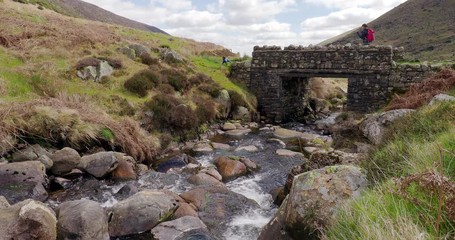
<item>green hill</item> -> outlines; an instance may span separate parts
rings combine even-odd
[[[386,13],[368,24],[376,33],[376,40],[374,44],[383,45],[402,46],[409,54],[406,58],[425,60],[455,60],[455,24],[455,1],[447,0],[408,0],[408,1]],[[362,42],[358,38],[355,33],[357,29],[354,30],[323,42],[322,45],[335,44],[345,44],[349,42]]]
[[[158,151],[160,139],[162,149],[170,140],[184,140],[206,130],[205,124],[220,118],[220,104],[215,100],[222,89],[228,90],[235,99],[235,103],[254,111],[254,97],[226,77],[227,67],[221,65],[221,56],[227,55],[235,57],[230,51],[220,46],[127,27],[66,16],[54,11],[51,6],[44,7],[7,0],[2,0],[0,4],[0,77],[0,140],[12,135],[21,140],[43,141],[49,144],[67,145],[83,149],[89,148],[93,143],[106,143],[126,152],[140,160],[149,160]],[[87,66],[99,67],[100,60],[108,61],[115,69],[112,75],[101,78],[100,82],[79,79],[77,72]],[[160,112],[151,117],[146,112]],[[74,121],[68,121],[71,115],[77,116]],[[125,136],[137,134],[129,140]],[[139,127],[149,130],[146,134]],[[153,140],[154,144],[148,144],[148,140]]]
[[[79,0],[15,0],[13,1],[24,3],[35,4],[42,8],[46,8],[68,16],[90,20],[119,25],[127,27],[135,28],[141,30],[154,32],[159,33],[168,34],[160,29],[156,27],[152,26],[128,19],[105,10],[95,5]]]

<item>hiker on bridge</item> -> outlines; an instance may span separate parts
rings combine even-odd
[[[370,28],[369,28],[367,24],[363,24],[359,32],[357,32],[357,34],[362,40],[364,45],[369,45],[373,42],[375,38],[374,37],[374,30]]]

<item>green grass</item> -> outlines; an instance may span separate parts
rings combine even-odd
[[[446,133],[453,133],[454,130],[453,121],[455,121],[455,104],[447,103],[424,108],[417,112],[398,121],[391,127],[394,134],[388,142],[382,146],[371,155],[370,160],[365,162],[363,167],[367,169],[372,180],[380,181],[392,177],[401,176],[405,174],[411,174],[409,161],[419,159],[420,149],[428,151],[427,145],[432,144],[441,143],[436,141]],[[431,167],[431,161],[421,167]],[[411,165],[415,165],[414,161]]]
[[[371,154],[370,159],[362,165],[366,169],[373,184],[361,197],[350,202],[339,209],[333,219],[333,223],[325,233],[328,239],[441,239],[445,238],[450,239],[455,236],[455,223],[450,221],[446,212],[442,211],[440,228],[438,233],[435,226],[438,215],[438,189],[432,189],[428,186],[422,187],[413,182],[403,191],[399,191],[400,184],[391,179],[400,179],[421,174],[432,170],[438,172],[441,160],[440,148],[445,150],[442,158],[444,175],[453,183],[455,179],[455,103],[442,103],[432,106],[424,107],[415,113],[396,122],[392,127],[394,134],[390,139]],[[404,191],[408,196],[403,195]]]
[[[0,99],[8,101],[15,100],[21,101],[28,99],[29,95],[32,91],[31,87],[26,76],[13,69],[22,65],[23,65],[23,61],[7,53],[7,51],[2,47],[0,47],[0,79],[5,82],[6,88],[6,94],[0,97]]]
[[[232,90],[242,95],[246,101],[249,105],[250,109],[254,109],[253,104],[251,100],[249,95],[247,91],[233,82],[229,80],[226,76],[228,69],[227,67],[222,65],[220,57],[206,56],[194,56],[191,60],[195,65],[198,70],[205,73],[209,76],[212,77],[217,84],[224,89],[228,90]]]

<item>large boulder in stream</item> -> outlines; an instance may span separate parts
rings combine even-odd
[[[55,175],[62,175],[68,173],[72,170],[77,167],[80,162],[81,157],[77,151],[71,148],[67,147],[57,151],[51,155],[51,158],[53,162],[53,167],[52,165],[51,172]]]
[[[26,240],[30,239],[37,240],[52,240],[57,238],[57,228],[56,226],[57,222],[54,211],[42,203],[29,199],[8,207],[4,202],[0,208],[0,239],[9,239]]]
[[[319,233],[319,229],[326,227],[331,216],[338,205],[351,198],[360,196],[361,191],[365,189],[367,185],[367,180],[365,175],[359,167],[340,165],[338,166],[331,166],[297,175],[295,178],[285,206],[284,220],[287,231],[296,239],[316,239]]]
[[[410,109],[399,109],[395,110],[389,111],[388,112],[372,114],[367,116],[365,120],[359,126],[364,136],[368,138],[373,144],[377,145],[381,143],[386,134],[388,126],[398,119],[410,114],[416,110]]]
[[[204,240],[208,240],[213,239],[208,235],[208,230],[206,226],[199,218],[190,216],[184,216],[186,217],[179,218],[175,220],[161,223],[159,225],[152,229],[153,238],[157,240],[186,240],[191,239]]]
[[[238,178],[238,177],[246,175],[248,171],[246,165],[239,161],[226,157],[222,156],[215,160],[215,165],[217,168],[222,177],[223,181],[229,181]]]
[[[259,205],[253,200],[249,199],[242,195],[231,191],[224,187],[206,187],[204,188],[197,188],[179,195],[187,202],[196,206],[199,211],[199,217],[204,222],[215,239],[223,239],[221,235],[228,227],[228,225],[234,216],[244,214],[246,210],[259,208]]]
[[[6,197],[10,202],[15,203],[29,198],[40,201],[46,200],[48,195],[45,187],[47,186],[47,178],[45,166],[40,161],[28,161],[26,162],[21,162],[5,164],[0,165],[0,196]]]
[[[113,152],[101,152],[90,155],[87,155],[82,157],[78,166],[80,168],[97,178],[101,178],[105,176],[116,168],[118,164],[117,153]]]
[[[122,155],[123,156],[119,156],[119,154],[117,154],[118,158],[118,164],[111,174],[111,178],[114,180],[121,181],[136,180],[137,178],[137,174],[135,170],[136,168],[135,160],[131,157]]]
[[[109,225],[109,233],[111,237],[117,237],[141,233],[150,230],[161,222],[168,220],[172,215],[178,206],[177,202],[175,198],[163,192],[159,191],[145,190],[134,195],[125,200],[118,202],[112,207]]]
[[[66,239],[89,240],[95,239],[100,240],[109,240],[108,226],[108,222],[106,213],[99,203],[90,200],[82,199],[81,200],[65,202],[60,205],[57,211],[58,221],[58,239]]]

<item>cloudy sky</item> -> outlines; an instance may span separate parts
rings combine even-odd
[[[407,0],[83,0],[122,16],[160,28],[172,35],[220,44],[236,52],[250,55],[255,45],[275,45],[286,46],[291,44],[298,45],[316,44],[324,40],[357,27],[378,17]]]

